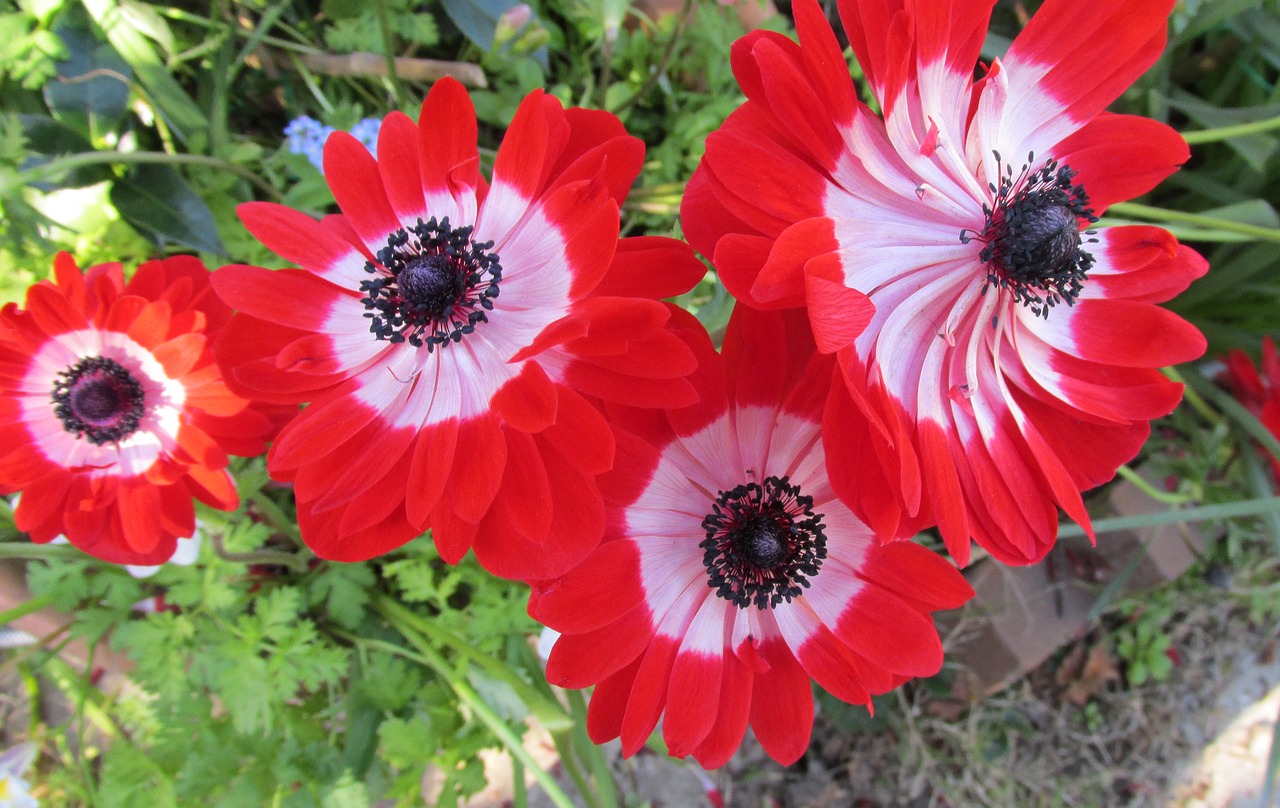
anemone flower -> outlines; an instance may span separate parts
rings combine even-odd
[[[267,457],[270,474],[294,485],[302,538],[322,557],[349,562],[383,554],[429,529],[444,559],[454,563],[471,548],[488,571],[513,579],[558,575],[590,551],[603,533],[603,508],[594,478],[612,464],[613,440],[606,423],[587,397],[642,405],[691,400],[692,354],[665,328],[669,312],[658,299],[689,290],[705,271],[686,244],[663,238],[619,239],[619,208],[643,161],[643,148],[610,113],[568,108],[539,90],[524,98],[497,153],[490,186],[480,172],[475,111],[461,84],[444,78],[431,89],[417,121],[395,112],[381,122],[376,161],[351,135],[335,133],[324,146],[324,174],[342,212],[319,221],[280,205],[253,202],[240,207],[241,218],[252,234],[298,269],[228,266],[215,273],[214,286],[238,312],[218,348],[234,383],[256,396],[310,405],[284,429]]]
[[[1268,336],[1262,340],[1261,357],[1261,373],[1243,350],[1233,349],[1224,360],[1225,370],[1219,378],[1246,409],[1259,419],[1271,434],[1280,439],[1280,355],[1272,338]],[[1280,483],[1280,459],[1268,454],[1275,479]]]
[[[837,354],[847,385],[834,396],[827,420],[828,454],[878,457],[887,474],[874,484],[859,472],[859,512],[885,532],[907,534],[936,521],[954,558],[966,564],[971,537],[1005,563],[1030,564],[1045,555],[1056,537],[1060,508],[1091,532],[1079,492],[1111,479],[1147,438],[1151,419],[1171,412],[1182,392],[1156,369],[1199,357],[1206,344],[1197,329],[1155,304],[1173,297],[1207,269],[1204,260],[1161,229],[1145,226],[1092,229],[1107,205],[1146,192],[1188,158],[1187,145],[1175,131],[1156,121],[1103,111],[1162,52],[1170,0],[1124,0],[1103,6],[1066,0],[1046,1],[1009,49],[973,79],[993,2],[842,0],[838,5],[850,43],[884,117],[861,104],[832,30],[814,0],[794,4],[799,44],[773,32],[755,32],[734,44],[732,64],[748,100],[711,138],[684,200],[682,216],[687,237],[713,261],[733,295],[758,308],[807,307],[820,350]],[[831,470],[836,487],[855,496],[843,465]]]
[[[564,687],[596,686],[589,705],[588,732],[597,744],[621,735],[623,754],[632,755],[643,745],[663,713],[663,735],[673,757],[692,755],[708,769],[724,764],[738,747],[749,723],[768,754],[785,765],[797,760],[807,748],[813,721],[811,678],[837,698],[859,705],[915,676],[933,675],[942,665],[943,651],[930,612],[958,606],[973,595],[970,587],[947,560],[910,541],[882,544],[840,499],[827,478],[821,435],[822,412],[835,367],[832,357],[817,355],[802,314],[756,312],[742,307],[731,318],[721,359],[695,320],[682,331],[700,353],[699,404],[655,414],[613,409],[619,432],[616,468],[602,480],[609,515],[606,539],[583,563],[563,578],[534,587],[529,613],[560,633],[550,653],[547,680]]]
[[[22,493],[15,514],[17,527],[42,544],[62,535],[89,554],[115,563],[153,565],[169,560],[179,538],[191,536],[195,528],[193,498],[219,510],[234,510],[239,500],[227,469],[229,453],[250,457],[262,453],[274,427],[270,411],[232,393],[224,383],[211,345],[232,314],[209,288],[209,272],[197,258],[182,256],[142,264],[126,283],[119,264],[98,264],[82,274],[71,257],[62,252],[54,260],[55,280],[39,282],[27,291],[25,307],[9,304],[0,315],[0,494]]]

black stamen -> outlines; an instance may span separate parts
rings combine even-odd
[[[88,357],[61,371],[55,380],[51,396],[54,412],[66,430],[97,445],[117,442],[136,431],[145,412],[143,387],[119,362],[103,357]]]
[[[451,228],[447,217],[439,221],[433,216],[427,223],[421,220],[408,232],[402,228],[391,234],[385,247],[377,253],[377,262],[366,262],[364,269],[376,278],[360,282],[366,316],[371,319],[370,331],[377,339],[396,343],[407,342],[416,347],[426,346],[428,351],[456,342],[474,331],[477,324],[488,320],[486,312],[493,309],[493,299],[498,296],[502,270],[497,254],[489,252],[494,242],[477,243],[471,240],[472,227]]]
[[[704,563],[708,572],[708,584],[721,597],[742,609],[752,605],[759,609],[771,608],[800,595],[817,573],[826,554],[823,516],[812,511],[813,497],[801,495],[798,487],[789,484],[788,478],[769,477],[761,485],[751,481],[726,492],[722,490],[702,523],[707,538],[699,544],[704,550]]]
[[[1053,160],[1032,172],[1033,152],[1016,178],[1010,166],[1003,166],[999,187],[991,185],[994,201],[984,207],[986,222],[981,233],[962,228],[960,235],[962,244],[976,239],[986,244],[978,256],[987,265],[987,276],[980,293],[985,294],[990,286],[1010,290],[1016,301],[1031,308],[1034,314],[1047,318],[1049,309],[1062,302],[1073,306],[1096,259],[1081,245],[1096,242],[1095,238],[1081,239],[1080,221],[1097,222],[1084,188],[1072,183],[1077,172]],[[999,167],[1001,160],[999,152],[993,152]],[[1087,230],[1083,235],[1092,236],[1095,231]]]

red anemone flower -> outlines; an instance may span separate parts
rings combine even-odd
[[[120,264],[98,264],[82,274],[69,254],[61,253],[54,260],[55,281],[41,281],[28,290],[24,309],[9,303],[0,315],[0,494],[22,493],[15,515],[17,527],[42,544],[62,535],[87,553],[115,563],[153,565],[170,559],[179,538],[191,536],[195,527],[192,497],[219,510],[234,510],[239,500],[228,472],[228,452],[250,457],[263,452],[273,427],[272,419],[226,388],[211,344],[232,314],[210,289],[208,269],[196,258],[181,256],[143,263],[126,284]]]
[[[714,263],[732,294],[752,305],[767,308],[806,306],[820,350],[838,354],[847,385],[833,397],[826,436],[836,454],[875,453],[887,472],[876,485],[859,473],[859,511],[878,529],[905,535],[936,521],[955,559],[967,563],[970,536],[1005,563],[1027,564],[1042,558],[1056,538],[1059,508],[1090,530],[1080,491],[1107,481],[1143,445],[1152,419],[1176,407],[1182,390],[1156,369],[1200,356],[1206,345],[1198,330],[1159,306],[1207,270],[1204,260],[1161,229],[1145,226],[1089,229],[1109,204],[1146,192],[1188,158],[1186,142],[1160,122],[1102,111],[1162,52],[1170,0],[1125,0],[1107,5],[1049,0],[981,80],[973,80],[992,0],[841,0],[839,7],[853,50],[885,115],[882,120],[861,103],[831,28],[813,0],[798,0],[794,7],[800,44],[772,32],[754,32],[735,43],[732,67],[749,100],[711,138],[682,205],[685,233]],[[831,471],[837,487],[854,495],[844,467]],[[850,418],[852,410],[863,410],[867,427]]]
[[[1262,341],[1261,374],[1244,351],[1237,349],[1231,351],[1225,359],[1226,370],[1219,378],[1246,409],[1247,409],[1275,436],[1280,440],[1280,355],[1272,338],[1268,335]],[[1280,459],[1268,454],[1275,478],[1280,482]]]
[[[267,462],[272,476],[294,484],[302,538],[322,557],[350,562],[393,550],[429,528],[444,559],[454,563],[472,547],[483,567],[506,578],[557,576],[595,547],[603,531],[603,508],[594,478],[612,464],[613,442],[607,424],[586,397],[645,405],[692,400],[693,356],[666,328],[668,310],[656,299],[688,291],[705,272],[689,247],[669,238],[619,239],[619,207],[641,166],[644,147],[608,112],[563,108],[555,98],[537,90],[523,100],[496,156],[491,187],[480,172],[475,111],[462,85],[448,78],[434,84],[417,122],[394,112],[381,123],[376,159],[351,136],[336,132],[324,146],[325,176],[342,212],[319,221],[280,205],[250,202],[239,209],[248,230],[298,270],[231,266],[214,273],[214,286],[237,313],[218,349],[234,383],[269,400],[310,403],[273,444]]]
[[[787,765],[800,757],[808,746],[814,711],[810,679],[844,701],[863,704],[914,676],[929,676],[939,671],[944,655],[930,612],[959,606],[974,594],[961,575],[942,557],[910,542],[881,543],[838,497],[827,478],[820,421],[835,367],[832,357],[817,355],[803,314],[758,312],[741,307],[731,318],[721,359],[703,329],[687,315],[683,332],[700,354],[699,404],[658,413],[615,410],[619,451],[614,471],[602,479],[609,518],[605,541],[579,566],[563,578],[534,587],[529,613],[561,633],[548,659],[547,680],[564,687],[596,686],[588,712],[588,733],[598,744],[620,735],[625,756],[639,750],[665,711],[663,734],[672,756],[692,755],[708,769],[727,762],[750,724],[769,755]]]

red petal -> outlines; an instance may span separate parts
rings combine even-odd
[[[360,142],[346,132],[337,131],[330,136],[324,145],[324,175],[344,216],[365,243],[375,250],[380,249],[389,233],[401,226],[383,188],[377,162]]]
[[[866,585],[849,601],[834,628],[835,634],[854,651],[874,664],[896,673],[913,676],[929,676],[937,673],[942,663],[942,647],[932,621],[888,591],[875,585]]]
[[[636,670],[641,663],[638,657],[633,663],[605,679],[594,688],[590,698],[586,725],[588,736],[595,744],[603,744],[617,737],[620,733],[623,718]]]
[[[690,290],[706,275],[706,267],[698,260],[689,246],[679,240],[662,237],[647,236],[620,239],[608,271],[594,290],[594,294],[603,296],[640,297],[659,299],[677,296]]]
[[[406,115],[394,110],[383,119],[378,135],[377,149],[379,173],[390,204],[400,220],[411,222],[420,217],[426,218],[422,181],[418,163],[418,130],[413,121]]]
[[[480,184],[477,143],[477,126],[474,108],[465,88],[453,78],[447,77],[435,82],[421,108],[419,119],[419,159],[422,187],[430,192],[451,194],[462,189],[455,186],[475,187]]]
[[[752,698],[753,675],[749,668],[732,655],[726,655],[722,663],[723,679],[720,688],[720,695],[715,724],[704,740],[692,753],[700,765],[707,769],[715,769],[727,763],[742,742],[748,723]]]
[[[581,688],[597,683],[626,666],[639,656],[654,636],[647,608],[637,607],[620,620],[596,631],[562,636],[553,647],[547,666],[547,678],[550,683],[564,688]]]
[[[1112,203],[1131,199],[1149,191],[1189,159],[1189,148],[1179,133],[1164,123],[1137,116],[1111,114],[1104,112],[1060,143],[1053,151],[1056,158],[1078,172],[1076,179],[1087,190],[1090,205],[1099,215]]]
[[[638,552],[634,543],[627,541],[609,541],[600,545],[579,565],[562,577],[538,587],[530,597],[529,614],[540,622],[563,633],[578,634],[599,629],[615,621],[645,600],[639,583],[640,577]]]
[[[1164,49],[1168,17],[1174,0],[1123,0],[1097,8],[1071,0],[1046,0],[1012,44],[1003,62],[1011,77],[1025,69],[1036,75],[1048,70],[1036,83],[1024,87],[1026,94],[1049,94],[1065,107],[1065,116],[1078,123],[1089,121],[1113,101],[1156,61]],[[1046,106],[1010,94],[1010,109],[1028,117]]]
[[[851,344],[869,326],[876,308],[865,294],[845,286],[843,279],[844,275],[839,256],[834,253],[811,260],[805,267],[805,290],[813,332],[819,350],[825,353],[833,353]]]
[[[558,386],[551,381],[539,364],[535,362],[525,362],[519,374],[506,382],[494,395],[491,400],[492,409],[502,415],[505,422],[516,429],[526,433],[541,432],[556,421],[558,394]]]
[[[770,757],[783,765],[789,765],[799,759],[807,749],[813,725],[814,709],[810,678],[779,640],[772,648],[766,647],[766,655],[771,665],[767,672],[755,673],[750,714],[750,723],[758,739]]]
[[[461,519],[474,524],[479,522],[489,508],[501,482],[507,459],[507,444],[496,416],[490,413],[460,422],[458,430],[458,449],[455,454],[453,467],[446,491],[446,498],[451,508]]]
[[[443,422],[424,426],[417,435],[407,482],[406,503],[406,514],[409,522],[415,525],[424,525],[443,494],[453,465],[458,432],[457,420],[450,419]]]

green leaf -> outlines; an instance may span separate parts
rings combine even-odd
[[[362,621],[369,598],[368,590],[374,584],[375,576],[367,566],[360,564],[329,563],[325,565],[313,583],[310,593],[311,604],[323,602],[330,617],[342,627],[353,629]]]
[[[149,239],[161,246],[168,242],[174,242],[193,249],[226,256],[211,213],[203,201],[177,171],[167,165],[137,165],[126,177],[115,181],[109,196],[123,218]]]
[[[99,796],[102,808],[130,808],[134,806],[145,805],[155,808],[166,808],[177,804],[172,780],[143,752],[127,744],[119,743],[112,746],[109,754],[104,755]]]
[[[24,170],[49,162],[48,158],[94,150],[92,144],[84,135],[72,128],[47,116],[22,114],[17,116],[21,124],[21,131],[26,138],[31,153],[21,166]],[[41,182],[33,183],[34,187],[47,191],[60,187],[71,188],[83,187],[112,179],[115,175],[107,165],[91,165],[74,169],[66,173],[58,184]]]
[[[58,63],[56,79],[45,84],[43,91],[46,103],[57,117],[72,124],[85,134],[97,136],[116,129],[128,111],[129,91],[133,73],[130,67],[109,44],[103,43],[95,35],[83,10],[73,7],[54,31],[66,45],[68,57]]]
[[[137,28],[140,20],[145,24],[146,20],[139,17],[133,4],[120,4],[114,0],[81,0],[91,16],[103,30],[119,55],[131,66],[138,80],[145,89],[153,106],[180,139],[190,141],[194,136],[208,133],[208,122],[203,113],[173,76],[142,29]]]
[[[261,627],[262,636],[277,640],[293,627],[301,608],[301,595],[298,589],[290,587],[282,587],[273,590],[258,598],[255,605],[255,615]]]
[[[517,0],[441,0],[446,13],[463,34],[483,51],[488,51],[492,48],[494,35],[499,17],[518,4]]]
[[[431,718],[424,712],[405,719],[394,718],[384,721],[378,731],[381,742],[382,755],[389,764],[399,769],[421,770],[430,756],[434,754],[440,742],[433,732]]]

